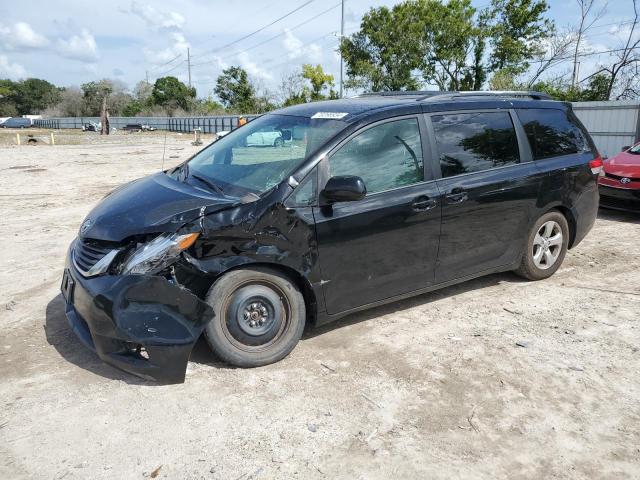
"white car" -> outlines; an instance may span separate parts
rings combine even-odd
[[[281,131],[259,131],[247,136],[246,141],[246,146],[268,146],[279,147],[284,145],[285,140]]]

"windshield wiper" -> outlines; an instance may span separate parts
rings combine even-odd
[[[219,186],[212,181],[206,178],[196,174],[192,173],[188,174],[188,175],[198,180],[208,186],[219,194],[224,195],[224,190]]]

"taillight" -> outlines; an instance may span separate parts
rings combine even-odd
[[[590,161],[589,162],[589,166],[591,170],[592,174],[599,175],[603,174],[603,161],[600,155],[597,156],[597,157]]]

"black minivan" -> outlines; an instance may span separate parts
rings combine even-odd
[[[549,277],[559,268],[567,250],[578,244],[593,226],[598,208],[597,178],[603,165],[590,137],[567,103],[554,102],[543,94],[524,92],[407,92],[380,94],[293,106],[260,117],[222,137],[179,166],[126,184],[106,196],[88,215],[68,253],[62,288],[69,324],[82,341],[108,363],[136,375],[165,382],[183,382],[191,350],[202,333],[218,357],[235,366],[254,367],[281,360],[295,347],[306,325],[325,324],[350,313],[495,272],[512,270],[531,281]]]

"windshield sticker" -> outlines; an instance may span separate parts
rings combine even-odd
[[[315,119],[341,119],[346,116],[348,115],[348,113],[334,112],[318,112],[315,114],[310,118]]]

